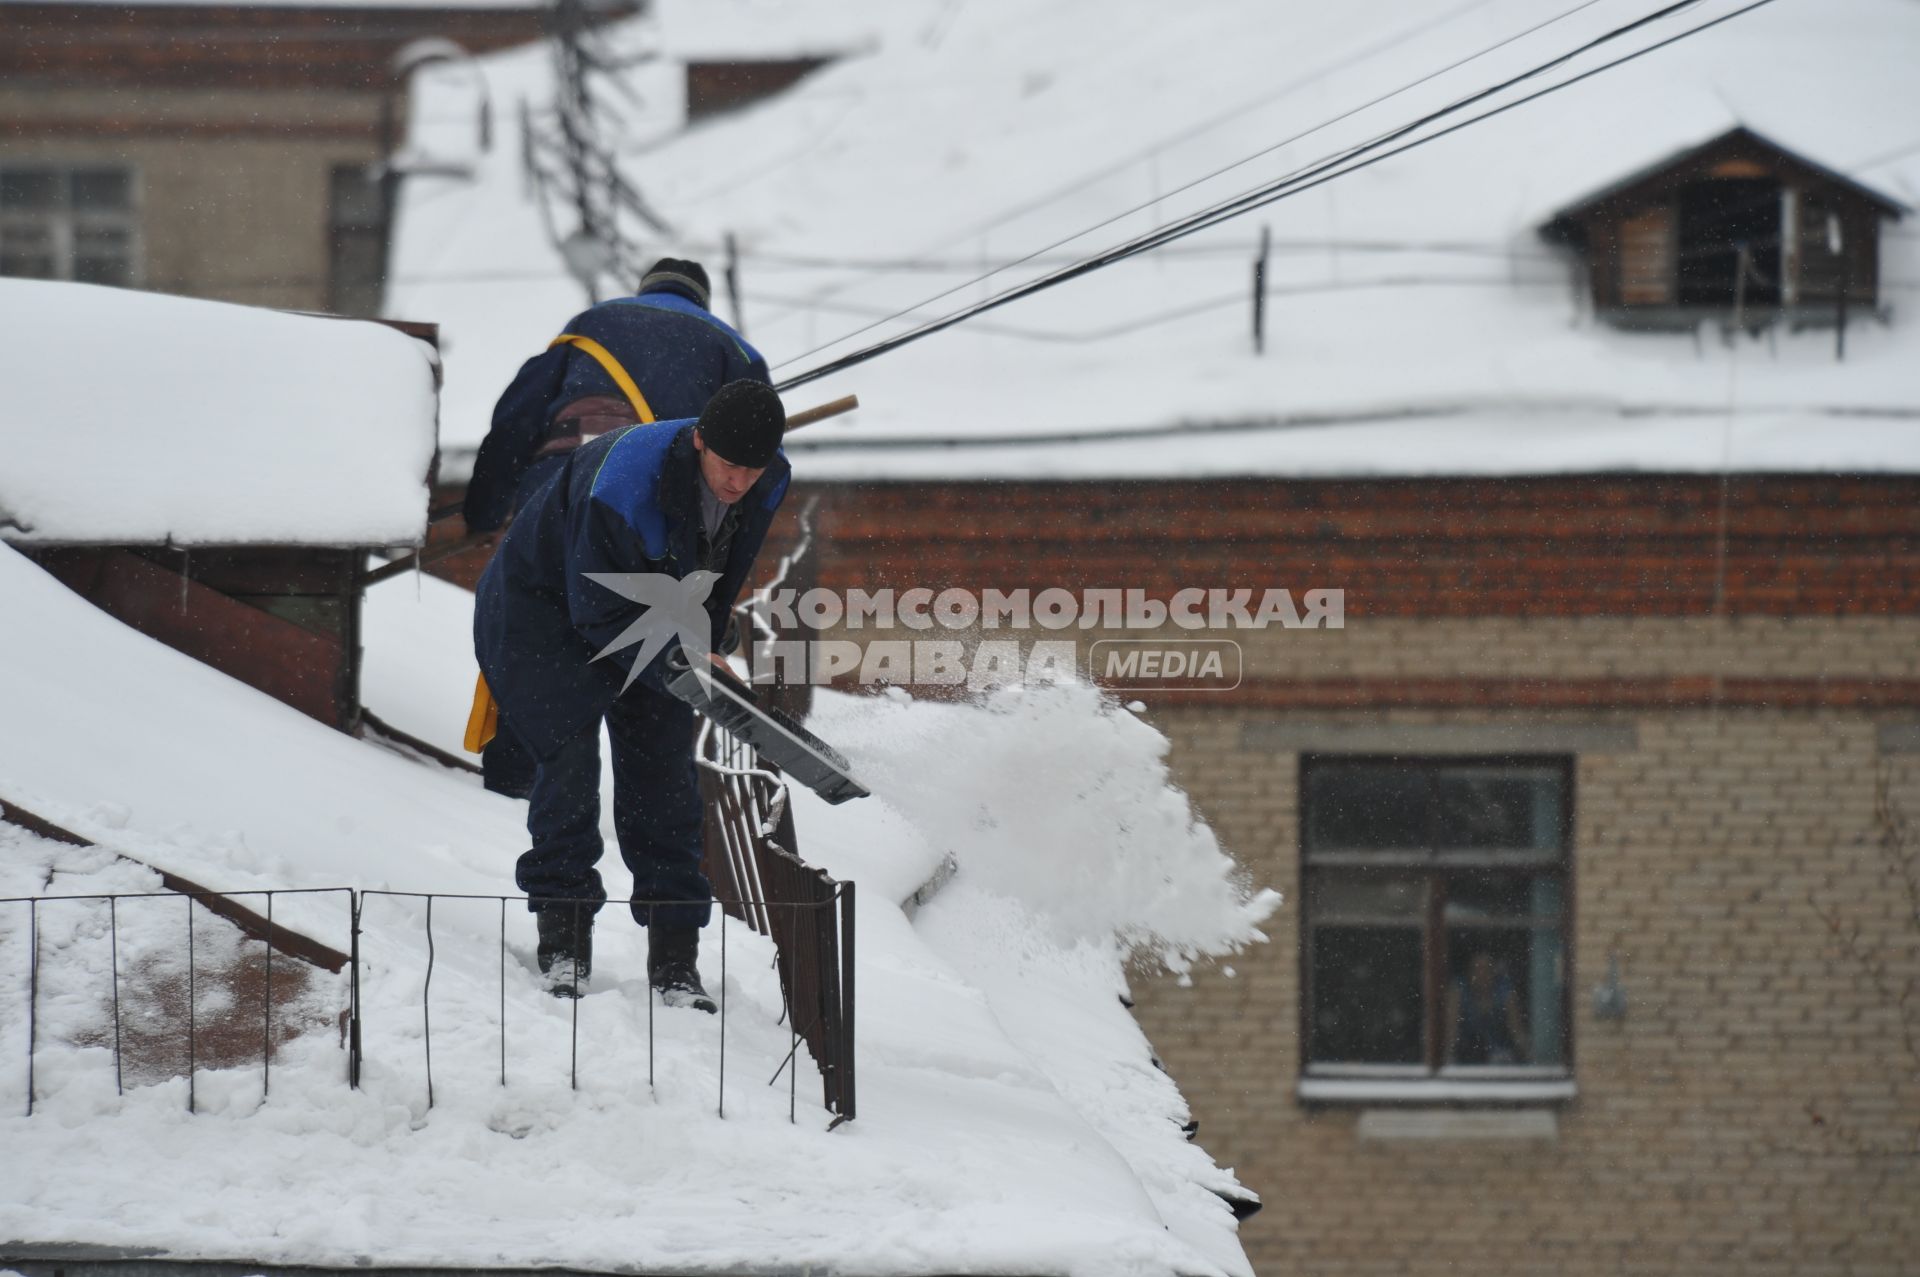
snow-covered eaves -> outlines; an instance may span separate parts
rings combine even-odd
[[[1904,0],[1771,5],[1460,132],[1130,262],[1077,279],[793,392],[791,409],[857,392],[863,409],[795,440],[799,475],[987,479],[1036,470],[1049,476],[1506,472],[1701,469],[1731,436],[1732,464],[1779,470],[1914,470],[1911,423],[1886,424],[1920,405],[1920,329],[1907,314],[1920,294],[1920,238],[1900,224],[1883,236],[1879,310],[1851,316],[1842,356],[1833,332],[1781,330],[1729,344],[1720,333],[1620,333],[1593,316],[1572,255],[1543,245],[1535,232],[1554,212],[1648,164],[1743,126],[1893,202],[1920,199],[1920,80],[1910,74],[1920,12]],[[739,243],[745,329],[781,379],[1326,157],[1646,14],[1648,5],[1605,0],[1556,17],[1523,0],[1225,3],[1171,8],[1155,0],[824,0],[783,6],[786,20],[874,22],[880,45],[746,111],[634,149],[630,175],[676,229],[646,245],[718,262],[728,233]],[[523,186],[516,139],[505,136],[467,182],[425,178],[402,189],[391,307],[447,323],[449,453],[476,447],[500,389],[581,303]],[[1420,419],[1384,436],[1367,427],[1318,432],[1241,430],[1234,444],[1194,440],[1182,423],[1385,419]],[[487,61],[495,91],[551,100],[546,62],[509,54]],[[1264,229],[1271,233],[1264,351],[1251,340],[1250,271]],[[1647,44],[1738,7],[1711,0],[1643,35]],[[460,140],[423,108],[416,137],[445,149]],[[691,5],[662,7],[661,40],[680,22]],[[1027,447],[947,444],[1031,435]],[[736,0],[716,12],[776,6]]]
[[[430,345],[383,325],[70,283],[0,278],[0,456],[0,538],[19,544],[93,544],[413,546],[424,539],[437,410],[435,355]]]

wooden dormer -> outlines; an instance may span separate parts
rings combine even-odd
[[[1845,312],[1878,309],[1879,238],[1881,223],[1908,211],[1888,197],[1744,128],[1737,128],[1610,185],[1558,213],[1541,231],[1543,238],[1571,247],[1583,257],[1597,314],[1627,326],[1684,327],[1715,317],[1753,327],[1784,317],[1797,325],[1842,322]]]

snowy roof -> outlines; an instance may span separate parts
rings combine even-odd
[[[0,1084],[0,1243],[137,1249],[141,1256],[328,1267],[566,1268],[624,1273],[1085,1274],[1089,1277],[1251,1277],[1221,1192],[1246,1193],[1181,1133],[1188,1110],[1119,1000],[1128,946],[1214,953],[1250,939],[1270,900],[1248,900],[1230,882],[1233,866],[1166,777],[1163,736],[1083,686],[973,707],[825,695],[812,724],[848,752],[876,797],[835,809],[796,794],[799,849],[838,877],[857,881],[859,1119],[830,1133],[803,1047],[799,1123],[789,1125],[787,1086],[766,1086],[791,1044],[766,940],[716,916],[701,952],[708,987],[720,988],[717,930],[728,928],[725,1118],[716,1115],[715,1020],[692,1011],[649,1010],[641,932],[611,909],[596,928],[595,986],[579,1006],[579,1091],[569,1089],[569,1011],[537,986],[529,914],[445,899],[433,917],[433,1108],[422,1079],[423,924],[419,901],[363,897],[360,946],[366,1061],[359,1091],[347,1090],[336,1034],[301,1037],[275,1062],[269,1103],[256,1065],[199,1072],[199,1115],[187,1116],[185,1080],[116,1090],[102,990],[110,980],[104,924],[70,904],[40,907],[38,1114],[23,1117],[24,1069]],[[33,624],[0,625],[0,798],[151,865],[222,891],[308,886],[505,893],[524,842],[524,805],[483,791],[471,778],[335,732],[113,620],[1,545],[0,596]],[[426,577],[373,586],[365,627],[368,705],[401,728],[441,739],[467,712],[472,595]],[[109,860],[0,830],[0,896],[137,889]],[[348,911],[335,897],[279,895],[276,922],[343,945]],[[0,999],[0,1057],[26,1057],[26,998]],[[960,866],[951,884],[911,918],[898,907],[950,851]],[[26,927],[0,926],[0,970],[25,971]],[[503,1007],[511,1045],[503,1088],[495,1027]],[[631,885],[612,857],[601,866],[616,897]],[[656,1085],[647,1086],[648,1021],[655,1031]],[[140,926],[132,901],[119,905],[122,926]]]
[[[430,346],[387,326],[71,283],[0,278],[0,454],[0,536],[15,543],[413,545],[422,541],[436,433],[435,356]]]
[[[793,441],[801,477],[1393,474],[1719,469],[1920,471],[1920,329],[1907,314],[1920,290],[1920,233],[1889,224],[1882,243],[1882,322],[1857,315],[1840,363],[1831,333],[1779,331],[1760,341],[1619,332],[1593,319],[1571,261],[1536,235],[1558,208],[1651,162],[1744,126],[1908,205],[1920,195],[1920,80],[1911,74],[1920,10],[1900,0],[1771,5],[1555,94],[1134,261],[1089,275],[795,392],[790,407],[858,392],[863,410]],[[715,257],[727,232],[740,241],[745,331],[787,377],[916,320],[930,317],[1323,158],[1646,13],[1631,0],[1601,0],[1549,21],[1532,2],[1237,0],[1172,7],[1155,0],[820,0],[779,6],[788,14],[866,15],[881,43],[748,110],[681,131],[670,105],[630,123],[630,177],[676,229],[669,239],[636,230],[646,250]],[[414,147],[476,160],[476,177],[411,179],[402,191],[390,306],[446,323],[448,453],[476,446],[500,388],[582,303],[522,182],[517,137],[473,153],[470,75],[423,73]],[[547,61],[521,51],[486,60],[493,93],[551,100]],[[1273,235],[1265,354],[1253,353],[1248,278],[1262,227]],[[1712,0],[1557,72],[1565,75],[1735,8]],[[968,443],[991,436],[1086,436],[1080,442]],[[1232,437],[1175,430],[1186,425],[1230,426]],[[1037,256],[979,283],[983,268]]]

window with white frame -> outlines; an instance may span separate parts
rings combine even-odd
[[[137,221],[133,173],[125,166],[25,164],[0,163],[0,275],[74,281],[119,286],[136,285],[139,276]]]
[[[1315,1078],[1365,1081],[1351,1092],[1392,1096],[1394,1085],[1447,1083],[1451,1092],[1524,1093],[1515,1083],[1568,1078],[1571,1062],[1569,1003],[1571,760],[1566,758],[1435,758],[1307,756],[1301,762],[1303,1097],[1344,1095],[1340,1086],[1309,1086]]]

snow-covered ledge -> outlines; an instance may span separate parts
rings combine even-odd
[[[1509,1141],[1558,1141],[1557,1113],[1543,1108],[1486,1109],[1475,1110],[1410,1108],[1369,1109],[1362,1112],[1356,1126],[1356,1137],[1361,1141],[1482,1140]]]
[[[1296,1095],[1301,1101],[1342,1103],[1369,1102],[1493,1103],[1502,1105],[1561,1102],[1577,1097],[1577,1085],[1572,1078],[1473,1080],[1438,1078],[1303,1077],[1297,1082]]]

